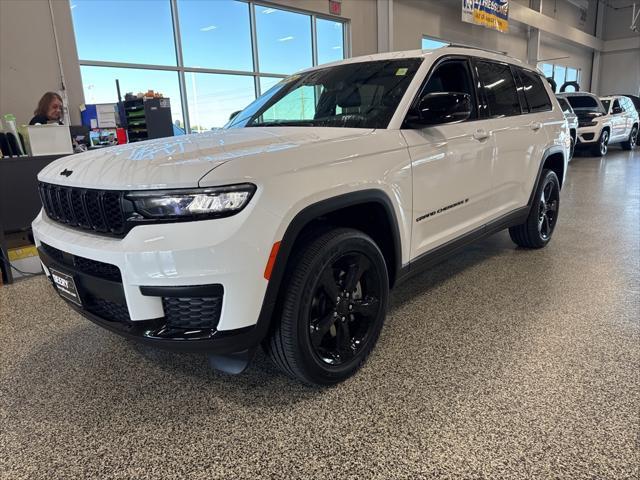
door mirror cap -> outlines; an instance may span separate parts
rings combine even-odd
[[[469,94],[456,92],[439,92],[428,94],[420,100],[419,104],[411,109],[408,114],[405,122],[409,128],[423,128],[428,126],[451,123],[462,122],[470,117],[472,110],[471,96]]]
[[[614,114],[619,114],[623,112],[623,109],[621,107],[617,106],[618,107],[613,107],[612,112]]]

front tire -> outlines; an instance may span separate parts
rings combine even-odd
[[[600,136],[598,141],[592,148],[592,153],[594,156],[601,157],[605,156],[608,150],[609,134],[608,130],[603,130]]]
[[[388,274],[384,258],[379,248],[369,236],[357,230],[342,228],[327,232],[299,247],[294,254],[285,288],[281,317],[275,324],[269,337],[263,345],[268,356],[282,371],[291,377],[310,385],[330,385],[338,383],[353,375],[364,363],[377,342],[386,314],[389,290]]]
[[[557,221],[560,203],[559,194],[560,187],[558,179],[556,175],[552,170],[544,169],[541,176],[527,220],[523,224],[509,228],[509,233],[513,242],[522,247],[535,249],[544,247],[549,243]]]
[[[638,136],[638,126],[634,125],[631,130],[630,135],[627,141],[621,143],[622,148],[625,150],[631,150],[635,148]]]

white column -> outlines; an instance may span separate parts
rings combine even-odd
[[[532,27],[528,27],[527,59],[527,63],[535,67],[537,64],[539,59],[540,41],[541,34],[539,28]],[[542,13],[542,0],[530,0],[530,8],[538,13]]]
[[[378,43],[378,53],[393,51],[393,0],[377,0],[377,21]]]
[[[601,64],[601,52],[598,50],[594,50],[593,55],[591,75],[589,91],[596,94],[599,94],[599,83]],[[598,2],[595,37],[602,39],[603,34],[605,10],[605,6],[604,2]]]

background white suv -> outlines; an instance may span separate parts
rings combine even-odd
[[[591,93],[583,92],[558,93],[558,98],[564,98],[569,102],[578,118],[578,124],[577,147],[588,147],[594,156],[604,156],[607,152],[609,144],[620,143],[623,149],[630,150],[635,147],[637,139],[639,125],[638,114],[631,100],[624,96],[614,96],[604,97],[600,99]]]
[[[611,120],[611,137],[609,143],[620,143],[623,149],[630,150],[634,148],[636,144],[639,126],[639,116],[633,103],[630,98],[623,96],[609,96],[599,98]]]
[[[449,47],[436,50],[372,55],[306,70],[283,80],[234,117],[227,129],[113,147],[61,158],[38,174],[44,208],[32,224],[44,269],[60,295],[90,320],[121,335],[170,349],[207,352],[212,366],[231,372],[243,371],[260,343],[283,372],[310,384],[332,384],[347,378],[360,367],[374,347],[385,319],[390,287],[475,240],[508,227],[514,243],[527,248],[542,248],[549,242],[557,222],[570,142],[566,121],[548,85],[539,72],[511,58],[474,49]]]

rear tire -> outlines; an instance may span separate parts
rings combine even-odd
[[[310,385],[330,385],[338,383],[353,375],[363,364],[375,346],[384,322],[388,301],[389,283],[386,265],[381,251],[372,239],[360,231],[344,228],[340,228],[323,233],[300,246],[293,255],[286,282],[280,319],[276,319],[270,335],[263,344],[264,349],[275,365],[292,378]]]
[[[635,148],[638,136],[638,126],[634,125],[631,130],[630,135],[627,141],[621,143],[622,148],[625,150],[631,150]]]
[[[535,249],[545,247],[549,242],[553,233],[558,217],[560,203],[559,194],[560,187],[558,179],[556,175],[552,170],[544,169],[541,176],[527,220],[522,224],[509,228],[509,233],[512,241],[521,247]]]
[[[592,148],[592,152],[593,156],[600,157],[605,156],[608,150],[609,134],[608,130],[603,130],[600,136],[598,141]]]
[[[573,158],[575,153],[576,139],[573,135],[571,138],[571,139],[569,155],[569,162]]]

